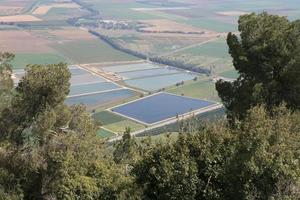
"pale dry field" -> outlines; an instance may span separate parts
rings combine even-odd
[[[141,22],[151,25],[151,27],[148,27],[141,29],[145,31],[158,32],[164,32],[168,31],[175,32],[181,31],[182,32],[207,32],[207,30],[193,27],[191,26],[179,23],[169,20],[164,19],[161,19],[157,20],[144,20]]]
[[[222,12],[218,12],[216,13],[217,15],[228,16],[238,16],[242,15],[249,14],[249,12],[239,11],[226,11]]]
[[[40,6],[31,13],[34,15],[44,15],[48,13],[50,9],[55,8],[79,8],[79,5],[78,5],[74,3],[57,3],[53,4]]]
[[[63,41],[80,40],[91,40],[96,38],[87,32],[87,31],[76,28],[64,28],[66,29],[55,30],[47,31],[49,35],[50,35],[58,39]]]
[[[31,15],[12,15],[10,16],[1,16],[0,18],[0,22],[29,22],[38,21],[42,21],[41,19]]]
[[[12,6],[3,6],[1,5],[0,7],[0,11],[1,15],[13,15],[20,14],[23,8],[24,7]]]
[[[46,53],[54,51],[49,47],[47,45],[50,43],[47,40],[37,37],[31,33],[26,31],[17,30],[1,30],[0,33],[0,52],[2,51],[17,53]]]
[[[33,4],[35,0],[1,0],[0,3],[0,14],[3,15],[15,15],[22,14],[22,13],[25,9],[26,8]]]

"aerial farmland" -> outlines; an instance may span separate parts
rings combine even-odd
[[[228,32],[238,33],[237,21],[239,16],[245,14],[264,11],[285,16],[291,19],[296,19],[300,17],[300,4],[295,0],[286,0],[290,3],[268,0],[264,1],[256,0],[249,1],[233,0],[228,1],[220,0],[213,1],[205,0],[113,0],[26,0],[22,1],[12,0],[1,0],[0,5],[0,51],[15,53],[15,58],[12,62],[14,73],[13,77],[16,84],[21,79],[27,64],[52,64],[62,62],[67,63],[72,76],[70,92],[66,100],[66,105],[84,104],[95,120],[99,123],[99,137],[111,138],[121,136],[128,127],[137,134],[147,130],[165,126],[194,115],[206,115],[224,112],[215,88],[215,81],[220,79],[233,80],[237,79],[237,73],[233,66],[226,42]]]

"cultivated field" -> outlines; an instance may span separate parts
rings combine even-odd
[[[101,111],[94,114],[93,113],[93,118],[98,121],[102,123],[101,124],[103,127],[119,134],[122,134],[125,130],[126,127],[128,127],[132,130],[130,131],[137,131],[145,128],[145,126],[141,124],[126,118],[119,115],[117,115],[109,111]]]
[[[132,132],[153,128],[150,124],[162,121],[167,118],[174,117],[175,113],[165,116],[169,111],[162,110],[170,105],[176,105],[169,108],[178,114],[187,112],[187,110],[180,112],[176,109],[185,107],[185,101],[181,101],[178,105],[173,98],[168,99],[168,105],[160,105],[160,101],[155,101],[145,107],[135,107],[129,111],[136,110],[142,117],[134,116],[125,112],[126,117],[115,114],[106,109],[135,100],[143,101],[139,99],[162,90],[177,95],[178,99],[193,97],[196,102],[219,101],[213,80],[219,77],[235,79],[238,75],[232,65],[232,60],[229,54],[225,38],[228,32],[236,32],[238,16],[245,14],[255,12],[267,11],[271,13],[287,16],[291,19],[300,18],[300,4],[295,0],[278,1],[268,0],[263,1],[259,0],[244,1],[240,0],[225,1],[221,0],[212,1],[204,0],[168,1],[148,0],[144,1],[128,0],[79,0],[86,6],[82,7],[70,0],[0,0],[0,51],[8,51],[16,54],[16,58],[12,63],[14,68],[22,69],[28,64],[51,64],[61,62],[66,62],[71,65],[76,64],[81,66],[85,69],[70,67],[72,75],[70,93],[66,102],[69,105],[82,103],[86,105],[89,111],[93,111],[95,120],[101,123],[102,127],[98,132],[99,137],[112,137],[122,134],[126,127],[130,127]],[[90,34],[89,29],[105,35],[118,45],[150,57],[160,57],[165,59],[212,70],[210,77],[147,62],[136,57],[120,51],[110,45],[106,42]],[[22,77],[22,72],[14,74],[16,82]],[[164,113],[149,113],[150,106],[152,110],[162,111]],[[108,22],[108,26],[99,25],[102,20]],[[153,116],[144,118],[148,114]]]
[[[202,33],[208,30],[197,28],[195,28],[195,27],[180,23],[178,23],[174,21],[166,19],[161,19],[157,20],[141,20],[141,22],[142,22],[149,25],[151,27],[142,28],[141,30],[145,31],[156,32],[191,32]]]
[[[21,14],[25,12],[34,4],[35,4],[36,0],[1,0],[0,3],[0,16],[4,16],[17,15]]]
[[[186,84],[179,86],[172,86],[165,91],[179,95],[188,96],[190,97],[202,99],[216,101],[220,101],[217,92],[215,88],[215,83],[207,78],[200,78],[199,80],[195,81],[188,81],[184,83]]]
[[[99,69],[112,73],[119,77],[126,86],[134,88],[145,91],[155,91],[177,84],[185,81],[194,79],[196,77],[200,75],[192,73],[182,70],[178,69],[146,62],[146,63],[133,64],[127,65],[121,65],[105,67],[99,67]]]
[[[190,98],[167,93],[159,93],[152,96],[146,97],[142,99],[125,104],[117,107],[111,108],[111,112],[112,111],[118,114],[139,122],[148,125],[152,125],[163,122],[170,119],[174,118],[178,118],[182,115],[184,115],[195,111],[201,109],[211,106],[215,103],[212,102]]]
[[[77,40],[66,42],[62,42],[54,43],[50,46],[60,53],[65,57],[71,60],[75,63],[83,64],[86,63],[92,63],[112,61],[118,62],[119,61],[137,60],[137,58],[127,54],[121,52],[114,49],[107,44],[103,42],[98,39],[95,39],[91,40],[81,40],[77,41]]]
[[[7,51],[15,53],[40,53],[38,52],[44,53],[48,53],[52,51],[51,48],[48,47],[49,41],[45,39],[37,37],[31,32],[30,31],[14,30],[1,30],[0,33],[0,50],[3,51]]]
[[[55,4],[44,5],[40,6],[33,11],[32,14],[35,15],[44,15],[48,13],[52,8],[77,8],[81,7],[77,4],[73,3],[53,3]]]
[[[223,74],[226,78],[229,74],[231,76],[227,78],[232,78],[232,74],[223,73],[226,72],[233,71],[232,60],[228,52],[228,48],[226,42],[224,38],[220,38],[210,42],[198,45],[193,46],[190,48],[186,48],[181,51],[178,51],[173,54],[166,55],[166,57],[172,60],[178,60],[196,65],[202,68],[212,69],[214,75],[218,75]]]
[[[43,21],[39,18],[31,15],[11,15],[9,16],[1,16],[0,19],[0,23],[17,22],[30,22]]]

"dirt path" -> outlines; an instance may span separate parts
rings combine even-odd
[[[168,56],[182,51],[195,47],[201,46],[210,42],[212,42],[218,39],[219,38],[214,38],[200,43],[198,43],[191,45],[181,48],[175,50],[171,52],[169,52],[165,54],[160,55],[160,57]]]

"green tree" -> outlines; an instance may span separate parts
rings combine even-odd
[[[76,106],[68,107],[63,103],[69,92],[69,80],[71,75],[66,65],[61,63],[57,65],[34,65],[26,67],[26,73],[11,96],[11,103],[4,108],[0,115],[0,197],[6,199],[121,199],[126,197],[128,185],[131,181],[131,177],[126,177],[123,168],[114,163],[111,157],[106,156],[103,143],[96,135],[96,126],[83,106]]]
[[[226,187],[223,194],[226,199],[300,199],[300,141],[300,116],[298,112],[293,114],[284,106],[272,109],[271,117],[267,110],[263,107],[256,107],[250,110],[247,114],[247,118],[236,127],[239,127],[231,131],[233,135],[236,135],[235,144],[235,150],[225,168],[224,177]]]
[[[14,84],[11,76],[12,74],[12,65],[11,67],[10,62],[14,57],[14,55],[9,53],[0,53],[0,112],[10,104],[11,98],[11,94],[13,87]]]
[[[113,157],[115,162],[118,163],[122,163],[131,164],[135,162],[138,158],[140,154],[138,145],[135,139],[130,134],[131,131],[130,128],[126,127],[126,129],[122,137],[122,140],[118,142],[114,145]]]
[[[189,200],[195,198],[198,183],[197,174],[197,169],[196,164],[189,156],[188,148],[185,146],[174,146],[170,144],[159,144],[148,153],[144,155],[142,159],[137,163],[133,169],[132,173],[136,178],[136,182],[143,190],[142,195],[142,199],[181,200]]]
[[[235,117],[241,118],[245,115],[247,110],[254,106],[261,104],[265,104],[268,109],[279,105],[283,102],[286,102],[288,107],[292,109],[300,109],[300,25],[299,21],[290,22],[286,17],[281,17],[263,12],[262,14],[252,14],[241,16],[239,20],[239,28],[240,36],[228,33],[227,41],[229,48],[229,52],[233,59],[233,64],[239,75],[238,79],[232,83],[221,80],[216,83],[216,88],[224,104],[228,111],[228,117],[232,119]]]
[[[226,122],[220,122],[213,125],[210,124],[202,128],[196,129],[192,132],[183,132],[174,143],[159,144],[142,157],[133,168],[132,172],[136,179],[137,184],[142,187],[143,199],[197,199],[218,200],[277,199],[300,199],[300,114],[296,112],[293,113],[284,106],[276,107],[270,111],[261,105],[250,110],[243,121],[235,120],[234,129]]]
[[[13,82],[11,78],[12,72],[12,67],[10,63],[14,58],[14,55],[9,53],[0,53],[0,93],[5,92],[10,92],[13,87]]]

